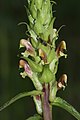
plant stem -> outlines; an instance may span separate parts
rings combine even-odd
[[[43,87],[43,91],[42,100],[43,114],[43,120],[52,120],[52,109],[49,102],[49,85],[48,84],[44,84]]]

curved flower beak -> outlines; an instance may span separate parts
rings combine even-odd
[[[22,60],[19,61],[19,66],[20,68],[24,68],[24,72],[21,72],[20,74],[24,79],[27,75],[28,76],[31,78],[33,73],[30,67],[26,61]]]
[[[20,42],[20,49],[22,47],[26,47],[26,49],[30,54],[35,55],[35,53],[34,49],[29,41],[24,39],[21,39]]]
[[[67,85],[67,75],[65,74],[63,74],[60,78],[57,84],[58,90],[62,88],[63,88],[63,91]]]
[[[65,41],[61,41],[56,50],[56,53],[58,57],[66,56],[65,57],[66,59],[67,55],[67,54],[64,53],[67,51],[66,48],[66,42]]]

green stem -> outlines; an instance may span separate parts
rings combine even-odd
[[[49,88],[48,84],[44,84],[43,89],[42,101],[43,111],[43,120],[52,120],[52,109],[49,102]]]

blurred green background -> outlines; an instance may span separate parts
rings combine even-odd
[[[26,31],[26,27],[25,25],[19,26],[17,24],[22,21],[27,21],[26,11],[25,10],[24,5],[26,5],[26,0],[0,0],[0,106],[8,100],[17,94],[24,91],[29,91],[33,89],[34,89],[32,84],[30,80],[28,79],[25,80],[20,77],[18,68],[18,64],[19,58],[16,56],[18,55],[19,41],[22,38],[26,38],[25,31]],[[80,0],[56,0],[57,4],[53,9],[57,11],[53,14],[56,16],[56,21],[54,27],[58,29],[62,24],[67,25],[60,32],[60,36],[58,42],[57,40],[57,45],[61,40],[65,40],[67,43],[68,57],[67,59],[61,58],[59,68],[59,70],[57,74],[57,78],[59,78],[63,73],[67,73],[68,77],[68,85],[64,92],[62,90],[58,92],[57,96],[60,96],[66,100],[70,103],[79,111],[80,111],[80,61]],[[34,104],[31,98],[27,97],[19,100],[0,113],[0,120],[24,120],[31,115],[32,115],[36,112]],[[75,118],[73,117],[68,113],[66,111],[56,107],[53,107],[53,119],[56,120],[62,119],[63,120],[75,120]]]

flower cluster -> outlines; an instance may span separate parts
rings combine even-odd
[[[36,90],[40,90],[43,91],[43,86],[44,84],[48,84],[50,88],[49,93],[49,100],[52,101],[53,101],[56,96],[57,91],[62,88],[64,89],[67,84],[67,75],[65,74],[62,75],[58,81],[57,81],[55,76],[57,71],[59,60],[63,55],[66,58],[67,55],[65,53],[66,49],[66,45],[65,41],[61,41],[57,48],[53,46],[53,45],[50,41],[49,39],[48,42],[44,41],[45,40],[39,39],[37,40],[38,44],[37,47],[34,47],[33,42],[31,42],[31,38],[26,39],[28,40],[22,39],[20,41],[20,46],[19,48],[25,47],[24,53],[23,51],[21,54],[21,58],[19,62],[19,68],[23,68],[23,72],[20,73],[20,74],[24,79],[27,76],[31,79],[34,85]],[[41,114],[40,112],[40,108],[38,111],[38,107],[42,106],[41,105],[41,100],[40,96],[35,96],[33,97],[36,104],[38,113]],[[56,35],[57,31],[58,30],[53,30],[56,31],[56,34],[54,31],[54,33],[55,35],[53,36],[58,37],[57,34]]]
[[[67,55],[65,54],[66,52],[66,45],[65,41],[61,41],[59,45],[56,48],[56,43],[55,43],[59,36],[59,30],[53,28],[53,26],[55,19],[52,14],[52,5],[50,1],[51,0],[28,0],[27,3],[27,7],[25,7],[26,9],[29,22],[29,24],[27,24],[29,35],[28,39],[21,39],[20,42],[20,48],[25,47],[24,53],[23,51],[21,54],[21,58],[19,63],[19,67],[22,68],[23,68],[23,72],[20,73],[20,75],[24,78],[27,76],[31,79],[34,85],[36,90],[39,90],[44,92],[45,86],[46,85],[48,85],[48,98],[47,98],[50,102],[53,101],[56,96],[57,91],[62,88],[64,89],[67,84],[67,75],[65,74],[63,74],[57,82],[56,77],[56,75],[58,67],[59,60],[63,55],[66,59]],[[39,114],[42,114],[42,100],[40,95],[36,95],[38,96],[33,96],[34,101],[36,105],[37,110]],[[54,2],[53,3],[54,5]]]

